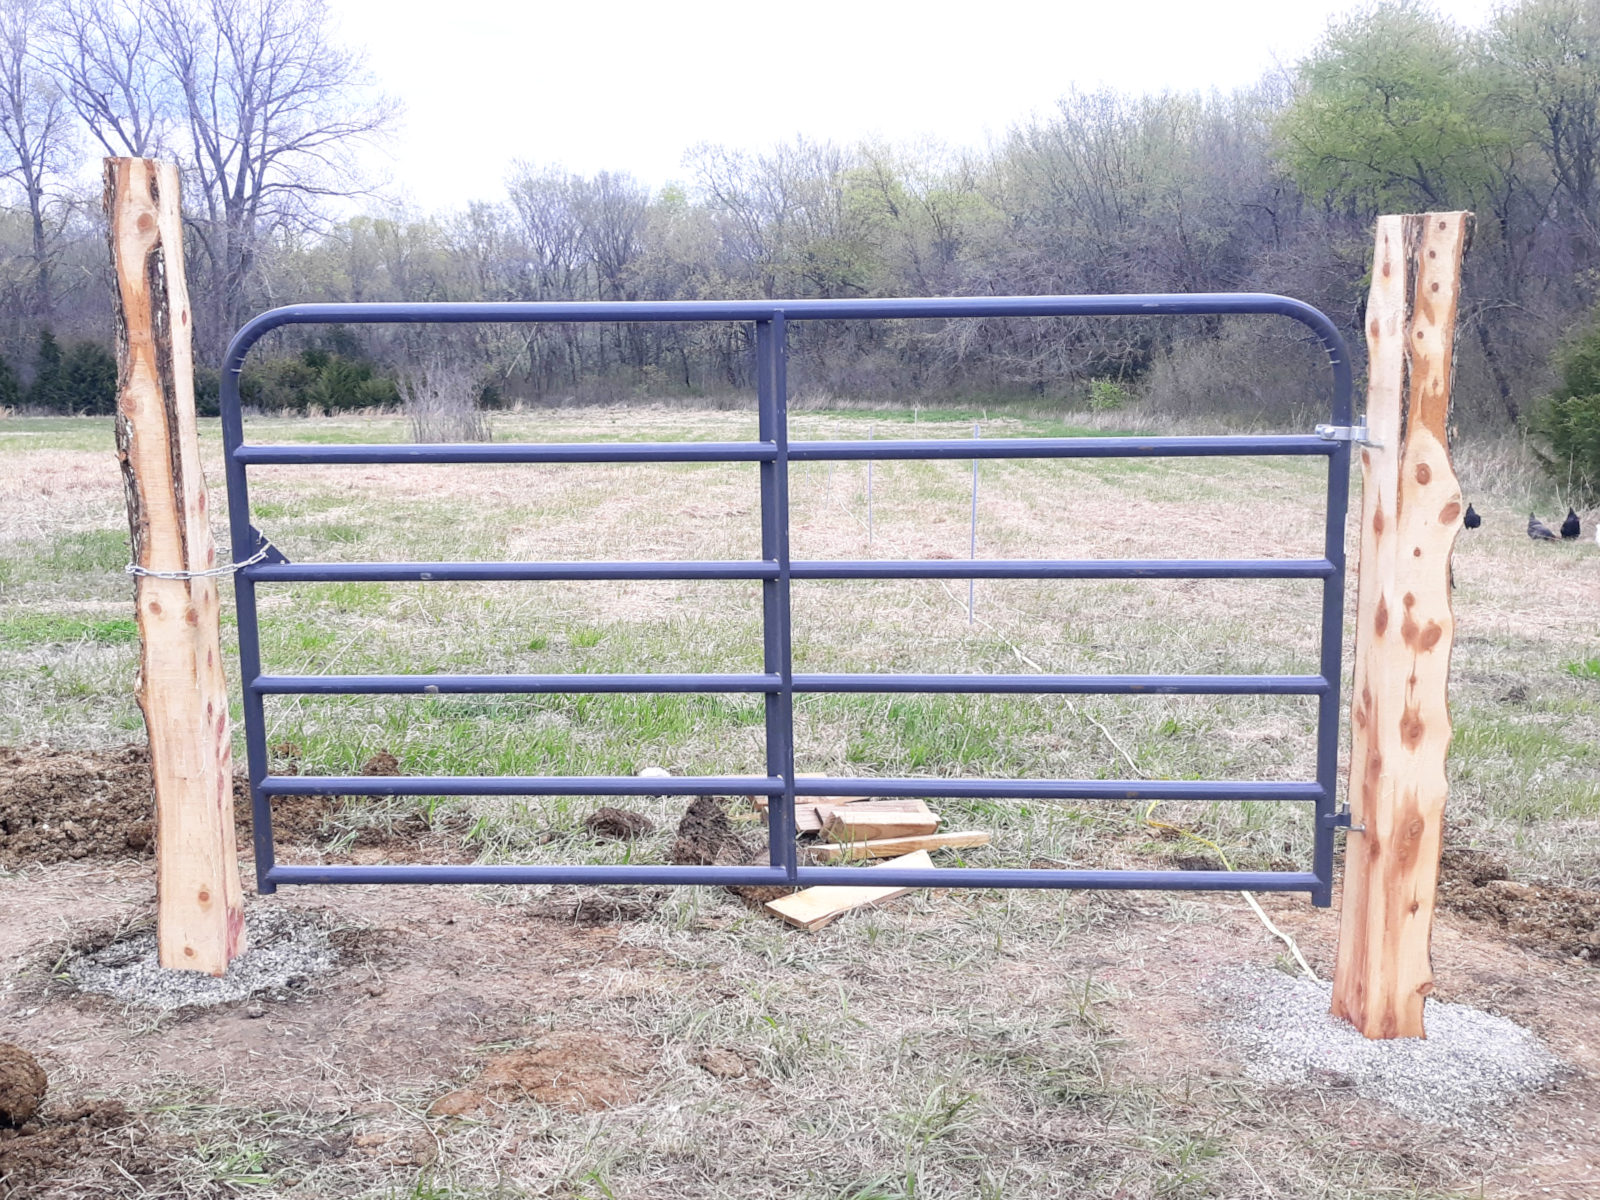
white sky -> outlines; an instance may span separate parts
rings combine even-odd
[[[348,44],[367,47],[368,63],[381,88],[405,102],[404,123],[371,165],[391,180],[389,191],[424,209],[456,207],[471,199],[499,199],[511,161],[520,158],[579,171],[627,170],[654,186],[686,177],[684,152],[702,141],[756,149],[799,135],[848,143],[871,137],[902,143],[929,137],[953,146],[978,146],[1071,89],[1109,85],[1125,91],[1231,89],[1294,60],[1314,45],[1331,16],[1353,10],[1353,3],[1322,0],[974,0],[910,3],[900,0],[794,0],[783,4],[696,0],[531,0],[328,0]],[[1476,25],[1497,5],[1495,0],[1445,0],[1437,8]]]

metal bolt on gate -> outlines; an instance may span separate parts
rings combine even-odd
[[[303,304],[269,311],[241,328],[226,352],[220,392],[233,562],[268,555],[237,570],[236,595],[258,889],[271,894],[282,884],[870,884],[879,886],[1283,891],[1308,893],[1318,907],[1330,904],[1335,830],[1349,819],[1335,808],[1347,501],[1353,424],[1351,371],[1343,339],[1327,315],[1302,302],[1275,294],[1218,294],[702,302],[358,304]],[[1327,353],[1332,373],[1331,423],[1313,434],[928,440],[789,441],[787,420],[786,329],[791,321],[1190,315],[1283,315],[1308,327]],[[245,442],[238,380],[250,347],[271,330],[307,323],[753,322],[756,334],[758,439],[750,442],[638,444],[270,445]],[[789,471],[790,462],[964,459],[1194,457],[1321,456],[1328,462],[1324,556],[1310,559],[795,561],[789,556]],[[814,674],[792,671],[789,598],[795,581],[873,579],[1312,579],[1322,581],[1320,671],[1313,675]],[[760,464],[761,558],[747,561],[295,563],[274,551],[251,523],[248,468],[269,465],[752,462]],[[763,669],[741,674],[396,675],[276,675],[262,671],[256,596],[259,587],[295,582],[663,580],[760,580],[763,600]],[[1317,696],[1316,778],[1293,782],[1034,779],[796,778],[793,746],[793,697],[798,693],[900,693]],[[604,776],[268,776],[264,697],[272,695],[535,694],[540,693],[750,693],[765,697],[766,775],[655,778]],[[795,797],[837,796],[1147,801],[1280,801],[1310,804],[1316,817],[1310,871],[1190,871],[806,866],[798,862],[794,823]],[[770,866],[590,865],[278,865],[274,857],[271,798],[283,795],[768,795]]]

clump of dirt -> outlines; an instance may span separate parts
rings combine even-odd
[[[42,1103],[48,1084],[48,1077],[29,1052],[11,1043],[0,1043],[0,1125],[15,1127],[24,1125],[33,1118]]]
[[[580,1113],[632,1104],[639,1098],[641,1082],[657,1058],[649,1044],[631,1036],[583,1031],[551,1031],[534,1045],[493,1056],[473,1083],[438,1098],[428,1110],[434,1116],[461,1116],[493,1106],[528,1100]]]
[[[703,1052],[698,1059],[698,1065],[714,1077],[726,1079],[743,1077],[749,1072],[750,1066],[742,1056],[728,1049],[713,1047]]]
[[[713,796],[699,796],[692,801],[679,824],[670,855],[673,863],[683,865],[767,865],[766,855],[735,832],[721,800]],[[753,907],[793,893],[796,889],[784,886],[733,886],[726,889]]]
[[[105,1134],[127,1124],[130,1118],[123,1104],[115,1101],[95,1101],[44,1115],[18,1129],[0,1129],[0,1197],[20,1197],[39,1194],[37,1188],[49,1177],[82,1166],[94,1159],[110,1159],[118,1163],[118,1173],[124,1187],[132,1180],[132,1191],[142,1192],[144,1183],[153,1182],[153,1162],[141,1161],[106,1143]]]
[[[1443,852],[1438,896],[1441,906],[1499,927],[1519,946],[1600,966],[1600,891],[1559,885],[1529,884],[1512,880],[1504,862],[1488,852],[1462,848],[1448,848]]]
[[[594,836],[616,840],[631,840],[649,833],[655,829],[655,824],[645,815],[632,810],[606,806],[599,809],[584,820],[585,826]]]
[[[393,753],[386,750],[379,752],[368,759],[363,765],[360,772],[363,776],[376,777],[392,777],[401,775],[399,760]]]

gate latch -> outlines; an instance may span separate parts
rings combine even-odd
[[[1323,423],[1315,426],[1314,432],[1324,440],[1349,442],[1374,448],[1381,448],[1381,444],[1370,439],[1368,427],[1364,421],[1355,425],[1338,425]]]
[[[249,525],[253,553],[258,556],[257,561],[268,563],[286,563],[290,561],[262,532],[253,525]]]
[[[1332,830],[1344,829],[1350,832],[1365,832],[1365,825],[1353,825],[1351,810],[1347,807],[1324,816],[1323,820],[1324,828]]]

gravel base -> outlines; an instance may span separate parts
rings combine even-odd
[[[1420,1122],[1465,1127],[1492,1125],[1495,1111],[1518,1097],[1546,1088],[1563,1073],[1564,1067],[1531,1032],[1506,1019],[1464,1005],[1429,1001],[1426,1012],[1427,1039],[1369,1040],[1329,1014],[1332,985],[1265,969],[1234,972],[1219,980],[1217,999],[1231,1010],[1230,1018],[1218,1027],[1224,1038],[1245,1054],[1247,1076],[1264,1082],[1352,1088],[1358,1095],[1381,1102]]]
[[[319,914],[264,906],[252,909],[248,923],[249,948],[232,962],[221,979],[201,972],[159,967],[155,931],[138,933],[73,958],[65,967],[68,978],[82,992],[102,995],[124,1003],[166,1011],[184,1008],[204,1008],[241,1001],[265,993],[281,993],[307,978],[334,969],[338,957]]]

